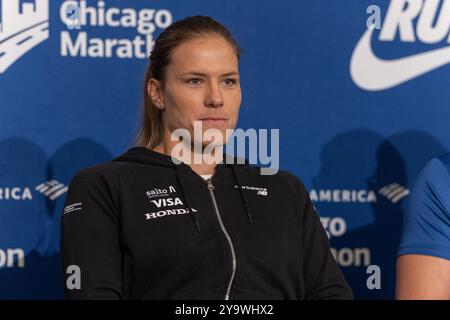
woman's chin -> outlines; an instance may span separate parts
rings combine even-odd
[[[223,146],[224,144],[222,140],[221,141],[211,140],[203,140],[202,143],[202,147],[204,148],[208,147],[209,148],[218,148]]]

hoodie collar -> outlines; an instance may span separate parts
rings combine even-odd
[[[178,165],[173,162],[171,156],[157,152],[141,146],[137,146],[129,149],[123,154],[113,159],[114,162],[134,162],[166,167],[174,168],[177,176],[177,181],[180,187],[181,193],[185,204],[188,208],[188,212],[191,217],[192,218],[198,232],[200,232],[200,227],[197,218],[192,212],[189,198],[188,198],[181,178],[180,169],[188,167],[189,166],[182,162]],[[244,193],[238,177],[237,167],[248,165],[248,160],[239,157],[239,162],[244,162],[244,164],[237,164],[238,158],[232,156],[228,154],[224,153],[223,159],[226,159],[225,163],[221,162],[217,164],[216,171],[222,167],[230,167],[233,175],[234,180],[238,188],[245,212],[250,223],[253,224],[253,217],[251,213]]]

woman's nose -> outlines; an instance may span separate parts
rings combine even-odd
[[[221,90],[219,86],[217,85],[211,84],[208,89],[205,101],[206,106],[210,107],[214,107],[214,108],[223,106],[223,98]]]

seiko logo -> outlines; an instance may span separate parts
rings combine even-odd
[[[24,3],[18,0],[0,0],[0,74],[4,73],[13,63],[30,50],[42,42],[48,39],[49,35],[49,4],[48,0],[34,0],[34,3]]]
[[[450,46],[443,47],[401,58],[392,60],[387,60],[377,57],[372,48],[373,29],[369,28],[363,35],[354,49],[350,64],[350,71],[352,79],[360,88],[370,91],[385,90],[399,85],[450,63]],[[434,44],[444,41],[450,44],[450,0],[444,0],[441,7],[438,0],[391,0],[378,40],[386,42],[393,41],[398,33],[400,41],[409,43],[419,41],[425,44]]]

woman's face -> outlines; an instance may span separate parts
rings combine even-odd
[[[241,101],[241,91],[238,70],[238,62],[235,50],[226,40],[219,36],[208,36],[186,41],[176,48],[171,55],[171,62],[166,70],[166,77],[163,90],[157,95],[164,106],[163,120],[165,129],[171,132],[176,129],[181,128],[187,129],[194,138],[194,121],[201,121],[202,132],[210,128],[218,129],[222,135],[222,142],[226,141],[226,129],[234,129],[236,125]],[[215,139],[202,139],[201,144],[207,145]],[[200,137],[195,137],[197,142]]]

